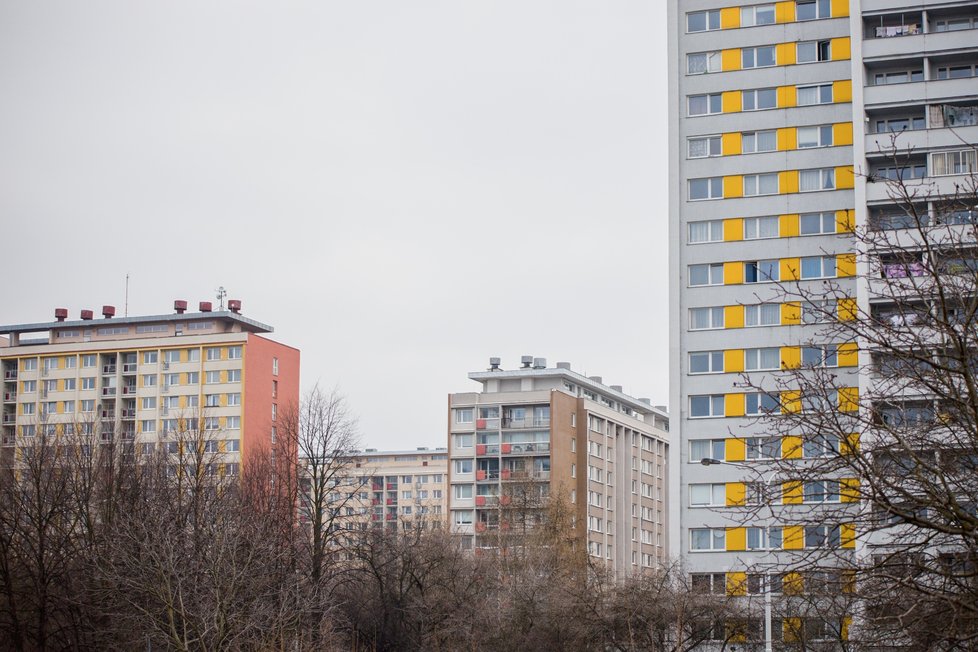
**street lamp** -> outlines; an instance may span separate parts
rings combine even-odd
[[[772,600],[770,579],[769,574],[765,576],[764,589],[765,635],[765,652],[773,652],[772,633]],[[729,462],[713,458],[703,458],[699,461],[703,466],[726,465],[742,468],[748,468],[747,465],[734,462]],[[776,469],[769,476],[765,482],[766,488],[766,495],[770,493],[770,487],[772,483],[777,475]],[[771,555],[769,536],[768,532],[765,537],[765,544],[768,550],[767,554]]]

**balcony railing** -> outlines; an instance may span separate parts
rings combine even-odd
[[[4,380],[16,380],[18,376],[17,370],[8,370],[4,372]]]
[[[490,429],[498,429],[500,426],[500,419],[497,417],[493,418],[481,418],[476,420],[476,425],[477,429],[481,430]]]
[[[476,471],[476,481],[494,480],[498,480],[500,477],[500,472],[497,470],[487,470],[484,469]]]
[[[102,370],[103,374],[114,374],[117,368],[115,364],[110,364],[108,365],[103,365]]]
[[[504,417],[502,420],[502,428],[526,428],[549,427],[550,421],[550,417],[530,417],[518,418]]]
[[[512,454],[527,454],[548,453],[550,450],[550,442],[534,442],[532,443],[506,443],[502,444],[502,453],[507,455]]]
[[[14,392],[5,392],[3,396],[3,400],[6,402],[15,402],[16,400],[16,393]]]
[[[121,411],[122,419],[131,419],[135,418],[136,411],[133,409],[125,409]]]
[[[539,470],[529,471],[516,471],[504,469],[501,472],[501,479],[504,481],[536,481],[549,480],[551,472]]]
[[[476,444],[476,452],[477,456],[494,455],[498,455],[500,450],[499,444]]]
[[[136,393],[136,385],[124,385],[122,388],[122,394],[127,395],[131,395]]]
[[[134,374],[137,369],[137,363],[127,363],[123,365],[123,374]]]
[[[16,421],[16,415],[7,413],[3,415],[3,421],[2,419],[3,424],[14,424]]]
[[[102,395],[105,396],[115,396],[116,394],[116,388],[114,387],[106,387],[102,388]]]

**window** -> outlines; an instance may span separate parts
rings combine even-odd
[[[210,361],[221,360],[221,347],[210,347],[206,349],[206,359]]]
[[[241,382],[241,369],[231,369],[226,372],[227,374],[227,382],[232,383]]]
[[[762,89],[746,90],[742,91],[742,110],[747,111],[773,109],[777,107],[777,97],[775,88]]]
[[[715,395],[696,395],[690,396],[690,418],[719,417],[724,416],[724,404],[725,400],[723,394]]]
[[[207,384],[216,384],[221,382],[221,371],[206,371],[205,374],[205,379]]]
[[[473,499],[473,489],[472,485],[465,484],[467,485],[454,485],[454,497],[457,499]]]
[[[142,377],[142,383],[144,387],[156,386],[157,382],[157,378],[156,374],[144,374]]]
[[[703,440],[690,440],[690,462],[694,463],[698,463],[705,458],[709,458],[723,461],[725,458],[725,440],[721,439],[705,439]]]
[[[136,325],[136,333],[139,334],[159,332],[167,332],[169,327],[165,324],[146,324],[142,325]]]
[[[830,0],[796,0],[796,6],[795,15],[797,21],[803,21],[828,18],[831,16],[830,7]]]
[[[220,429],[220,421],[219,417],[205,417],[204,422],[204,426],[205,430],[216,430]]]
[[[951,175],[956,174],[971,174],[978,171],[978,164],[976,164],[976,150],[974,149],[952,151],[931,153],[931,174],[935,176]]]
[[[720,156],[722,153],[720,136],[707,136],[703,137],[688,138],[688,158],[696,158]]]
[[[22,390],[21,391],[25,393],[31,393],[36,392],[37,381],[33,380],[26,380],[21,383]],[[94,379],[91,380],[94,382]]]
[[[46,392],[52,392],[57,391],[58,380],[46,380],[42,381],[43,390]]]
[[[778,527],[747,527],[747,539],[746,546],[747,550],[757,550],[780,549],[782,546],[782,528]]]
[[[691,116],[718,114],[722,112],[722,95],[719,93],[710,94],[694,95],[688,96],[688,115]]]
[[[799,171],[799,192],[808,192],[835,189],[835,172],[833,168],[825,168],[823,169],[812,169]]]
[[[696,286],[719,285],[723,284],[723,264],[699,264],[699,265],[689,265],[689,284],[691,287]]]
[[[458,449],[471,448],[473,447],[473,440],[474,438],[472,434],[453,434],[454,448]]]
[[[141,409],[146,410],[152,409],[156,409],[156,397],[143,397],[141,400]]]
[[[140,420],[140,431],[144,433],[154,433],[156,430],[156,422],[153,418],[148,420]]]
[[[768,347],[764,348],[757,348],[747,349],[744,351],[745,361],[745,369],[750,371],[767,370],[777,370],[781,368],[780,351],[779,347]]]
[[[76,379],[70,378],[64,380],[64,391],[74,391],[76,388]]]
[[[874,85],[885,85],[906,83],[923,81],[923,69],[913,69],[911,70],[904,70],[875,73],[874,78]]]
[[[226,419],[226,429],[240,429],[240,416],[227,416]]]
[[[796,54],[796,62],[800,64],[806,63],[828,61],[831,59],[829,40],[820,40],[816,41],[805,41],[797,43]]]
[[[272,403],[271,408],[271,420],[276,422],[277,418],[277,404]]]
[[[746,414],[751,415],[755,415],[768,414],[777,411],[780,407],[778,398],[774,395],[763,392],[750,392],[745,395],[746,410]]]
[[[745,326],[749,327],[775,325],[780,325],[781,317],[781,306],[777,303],[764,303],[744,306],[745,316]]]
[[[872,171],[872,175],[874,179],[905,180],[923,178],[927,176],[927,166],[923,164],[908,164],[897,166],[886,166],[874,167]]]
[[[836,276],[836,260],[835,256],[816,256],[801,258],[801,279],[832,278]]]
[[[721,71],[721,56],[719,51],[695,53],[687,54],[687,74],[701,74]]]
[[[94,390],[96,387],[96,379],[93,377],[89,377],[85,378],[81,378],[81,390]]]
[[[227,406],[237,406],[241,405],[241,393],[227,393]]]
[[[824,525],[816,526],[805,526],[804,531],[804,542],[805,548],[818,548],[827,547],[834,548],[839,547],[841,540],[840,528],[838,526]]]
[[[812,434],[803,436],[802,453],[804,458],[818,458],[837,455],[839,452],[839,439],[838,435],[830,434]]]
[[[718,199],[723,197],[723,181],[722,177],[713,177],[711,178],[702,178],[688,180],[689,200],[699,200]]]
[[[95,401],[90,399],[80,401],[80,406],[81,412],[93,412],[95,408]]]
[[[769,46],[748,47],[742,48],[741,52],[742,58],[742,68],[746,69],[775,66],[776,62],[775,45],[767,45]]]
[[[205,394],[205,407],[218,407],[220,406],[218,394]]]
[[[724,369],[724,354],[722,350],[714,351],[694,352],[689,354],[689,374],[715,373],[723,373]]]
[[[836,390],[828,390],[823,394],[811,393],[802,396],[801,403],[802,410],[805,412],[829,412],[835,410],[838,405],[838,398]]]
[[[279,358],[275,357],[272,362],[272,371],[273,375],[278,375],[279,373]]]
[[[704,308],[694,308],[690,309],[690,330],[696,330],[719,329],[724,327],[724,311],[723,307],[706,307]]]
[[[240,452],[240,440],[236,439],[229,439],[225,441],[225,452]]]
[[[241,359],[243,350],[241,346],[232,346],[228,348],[228,359]]]
[[[954,18],[936,21],[934,28],[934,31],[941,32],[965,30],[974,28],[976,24],[972,18],[966,17]]]
[[[745,27],[774,24],[775,22],[775,6],[771,4],[753,6],[741,8],[741,15],[740,26]]]
[[[28,358],[23,360],[23,371],[33,371],[37,369],[37,358]]]
[[[200,349],[194,348],[187,350],[187,360],[190,362],[196,362],[200,361]]]
[[[725,573],[697,573],[691,575],[691,588],[693,593],[704,594],[711,593],[721,595],[726,594],[727,589]]]
[[[821,346],[807,346],[802,348],[802,364],[811,367],[834,367],[838,366],[837,345],[825,345]]]
[[[828,147],[833,145],[833,125],[821,125],[817,126],[798,127],[797,132],[797,147],[801,149],[823,147]]]
[[[179,408],[179,397],[175,396],[163,396],[162,399],[162,407],[165,409],[175,409]]]
[[[778,259],[768,259],[770,260],[748,261],[744,263],[744,283],[757,283],[775,281],[779,281],[780,263]]]
[[[803,499],[805,503],[812,503],[835,502],[839,501],[839,480],[819,480],[804,482],[803,487]]]
[[[689,484],[689,502],[690,506],[724,506],[726,503],[726,497],[725,484],[721,483],[716,483],[712,484]]]
[[[743,190],[744,196],[751,196],[777,194],[779,188],[778,177],[778,173],[766,173],[762,174],[752,174],[743,176]]]
[[[180,374],[176,373],[172,373],[168,374],[164,374],[163,377],[164,381],[164,385],[169,386],[178,386],[180,379]]]
[[[878,119],[875,123],[875,133],[898,133],[907,130],[921,130],[926,128],[926,124],[923,117],[911,117],[909,118],[904,117],[900,118]]]
[[[832,234],[836,232],[837,222],[834,212],[823,212],[821,213],[808,213],[800,215],[800,235]]]
[[[699,11],[687,13],[687,31],[692,32],[709,31],[721,29],[720,16],[720,10],[710,10],[708,11]]]
[[[158,362],[158,352],[154,351],[148,351],[143,353],[143,364],[154,364]]]
[[[690,528],[690,549],[694,551],[708,551],[710,550],[721,551],[725,549],[725,529],[694,528]]]
[[[971,64],[961,64],[957,65],[938,67],[937,80],[954,79],[967,78],[975,76],[976,65]]]
[[[781,442],[779,438],[775,437],[750,437],[745,439],[746,459],[751,460],[776,459],[781,458]]]
[[[777,149],[777,143],[776,130],[766,130],[762,131],[741,132],[741,149],[743,154],[756,153],[774,151]]]
[[[802,302],[802,323],[810,324],[822,323],[833,320],[837,312],[837,301],[830,299],[824,300],[813,300]]]
[[[454,520],[455,525],[460,526],[465,526],[473,524],[473,512],[470,510],[453,510]]]
[[[473,408],[457,408],[455,411],[455,419],[456,423],[463,424],[473,423]]]
[[[86,354],[82,356],[82,367],[87,368],[96,367],[96,356],[93,354]]]
[[[454,460],[454,472],[457,474],[469,474],[473,473],[473,461],[470,459],[464,459],[460,460]]]
[[[797,104],[800,106],[833,103],[833,88],[832,84],[817,85],[801,86],[797,87]]]
[[[723,240],[723,224],[722,220],[704,221],[692,222],[688,224],[689,234],[689,243],[717,242]]]

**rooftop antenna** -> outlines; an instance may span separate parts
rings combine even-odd
[[[227,292],[223,286],[220,286],[216,291],[216,297],[218,300],[221,312],[225,310],[225,299],[227,295]]]

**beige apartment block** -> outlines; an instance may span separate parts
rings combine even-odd
[[[501,535],[517,527],[516,521],[538,523],[556,498],[569,506],[572,516],[567,526],[577,532],[592,556],[621,576],[656,566],[668,558],[668,477],[669,419],[664,409],[623,393],[621,386],[605,386],[600,377],[586,377],[572,370],[568,363],[558,363],[556,368],[547,368],[545,359],[523,356],[521,369],[502,370],[498,358],[491,358],[489,371],[469,373],[469,378],[481,384],[481,391],[449,394],[448,419],[450,526],[465,547],[476,551],[498,547]]]

